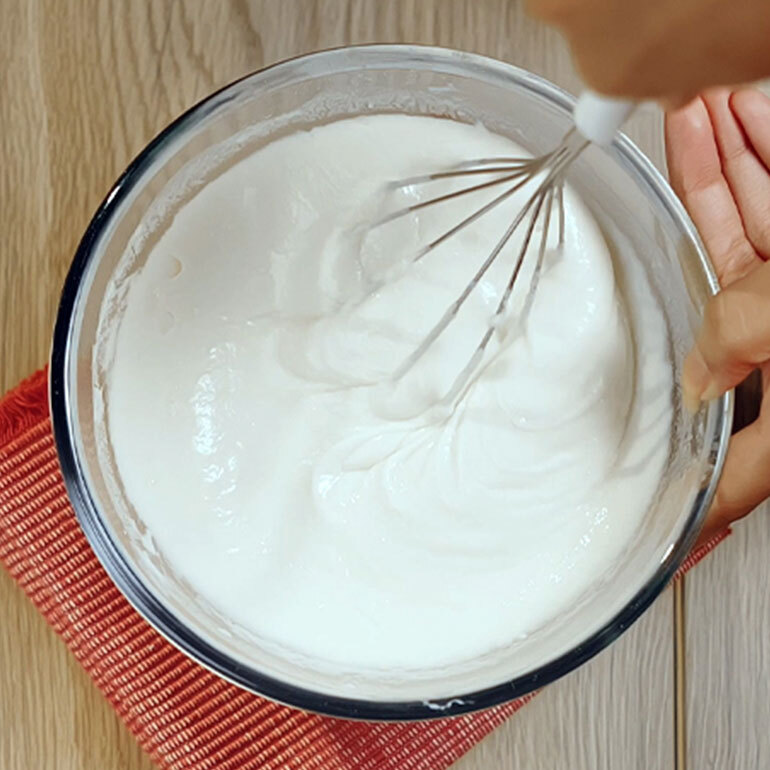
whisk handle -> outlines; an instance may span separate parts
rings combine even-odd
[[[612,141],[616,133],[634,109],[635,104],[629,101],[606,97],[587,90],[579,97],[574,110],[574,119],[576,127],[583,136],[593,143],[604,146],[609,145]]]

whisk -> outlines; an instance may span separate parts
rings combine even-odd
[[[442,180],[469,178],[479,175],[494,177],[466,187],[403,207],[371,224],[370,230],[412,213],[483,190],[505,185],[503,191],[427,244],[414,255],[413,262],[417,262],[440,245],[485,215],[541,174],[542,178],[531,195],[465,287],[417,347],[403,362],[392,375],[394,381],[401,379],[421,358],[446,329],[515,233],[527,219],[525,235],[499,303],[470,359],[457,376],[443,400],[451,404],[462,394],[473,373],[481,362],[487,347],[504,315],[532,241],[537,222],[542,216],[543,226],[531,280],[522,311],[525,317],[533,301],[546,251],[546,244],[555,205],[558,212],[559,244],[563,244],[565,227],[563,188],[565,174],[572,163],[589,144],[609,145],[619,128],[632,111],[634,104],[625,101],[605,98],[587,90],[579,99],[573,112],[574,124],[554,150],[538,157],[528,158],[505,157],[487,158],[464,162],[451,168],[391,182],[390,189],[400,189]]]

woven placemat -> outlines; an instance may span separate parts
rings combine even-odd
[[[336,770],[443,770],[528,701],[528,697],[482,713],[426,723],[360,723],[321,717],[272,703],[237,688],[196,664],[157,634],[131,607],[106,574],[83,535],[69,503],[59,469],[48,411],[46,371],[38,372],[0,400],[0,560],[74,654],[144,748],[161,768],[197,768],[275,770],[289,768]],[[717,539],[689,557],[683,569],[689,568],[718,543]]]

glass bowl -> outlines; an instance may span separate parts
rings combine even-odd
[[[107,572],[141,615],[178,648],[225,679],[275,701],[339,717],[381,720],[415,720],[456,715],[512,700],[546,684],[582,664],[619,636],[661,592],[693,545],[713,495],[726,448],[731,423],[732,401],[730,394],[691,415],[683,406],[678,385],[670,390],[674,414],[666,473],[633,543],[574,607],[526,638],[473,661],[424,671],[340,672],[282,652],[231,624],[175,575],[123,495],[118,477],[97,450],[104,408],[93,386],[100,376],[94,343],[109,287],[141,266],[153,239],[195,189],[254,149],[282,134],[350,115],[378,112],[425,114],[484,124],[538,154],[555,146],[570,124],[573,98],[544,80],[512,66],[476,55],[435,48],[385,45],[345,48],[296,58],[244,78],[203,100],[168,127],[134,160],[109,193],[84,234],[65,283],[54,334],[50,374],[52,421],[64,479],[82,528]],[[616,271],[643,273],[665,316],[673,381],[678,383],[684,357],[693,341],[704,301],[719,287],[693,225],[664,179],[628,139],[620,135],[607,151],[590,146],[570,171],[569,181],[592,209],[614,252]]]

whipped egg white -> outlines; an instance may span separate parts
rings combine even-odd
[[[462,398],[447,404],[444,398],[490,323],[521,247],[524,227],[519,229],[448,328],[412,369],[397,381],[392,376],[470,280],[532,191],[531,185],[414,263],[422,247],[500,192],[495,187],[371,228],[387,212],[467,184],[461,180],[392,189],[387,183],[475,158],[526,154],[518,145],[481,127],[428,117],[378,115],[351,118],[284,136],[235,163],[185,203],[128,284],[122,316],[105,331],[113,351],[104,394],[111,452],[126,496],[165,556],[182,578],[226,616],[259,636],[297,652],[348,668],[425,668],[470,659],[527,635],[573,605],[630,544],[657,488],[667,456],[671,378],[662,337],[658,357],[647,355],[642,369],[607,245],[589,210],[570,188],[565,191],[565,240],[559,245],[556,219],[548,229],[542,274],[530,309],[523,312],[537,249],[529,251],[506,314]],[[544,230],[542,216],[533,235],[537,246]],[[664,383],[650,397],[647,382]]]

